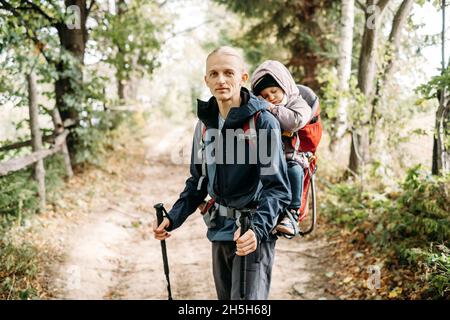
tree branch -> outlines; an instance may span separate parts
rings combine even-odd
[[[400,45],[401,36],[407,19],[412,9],[414,0],[403,0],[394,17],[391,30],[388,41],[386,45],[386,52],[385,56],[387,56],[384,69],[382,75],[377,79],[376,88],[376,93],[372,104],[373,106],[371,120],[376,118],[378,111],[378,105],[385,99],[385,90],[389,85],[397,58]]]
[[[18,9],[24,8],[25,9],[32,9],[47,19],[51,24],[55,24],[56,22],[56,21],[53,17],[49,16],[46,12],[42,10],[43,9],[34,3],[27,0],[21,0],[23,1],[31,7],[19,7]]]
[[[2,5],[0,8],[8,11],[12,13],[20,22],[25,28],[26,31],[26,35],[29,39],[33,41],[39,51],[43,56],[49,64],[55,63],[54,62],[51,58],[46,55],[42,49],[44,45],[39,39],[34,31],[29,28],[29,25],[25,20],[19,11],[5,0],[0,0],[0,4]]]
[[[387,61],[383,76],[383,82],[390,78],[391,73],[393,69],[398,53],[400,45],[401,36],[408,17],[412,9],[413,4],[415,0],[403,0],[394,17],[390,34],[388,39],[387,50]]]
[[[165,6],[168,2],[168,0],[164,0],[163,2],[159,3],[158,4],[157,2],[158,8],[161,8]]]
[[[380,13],[384,13],[383,12],[390,1],[391,0],[379,0],[377,4],[378,8],[379,6],[380,12]]]
[[[366,7],[361,1],[357,0],[355,0],[355,4],[356,3],[358,8],[365,12],[366,11]]]
[[[89,6],[86,10],[86,17],[88,17],[93,7],[96,3],[96,0],[92,0]]]

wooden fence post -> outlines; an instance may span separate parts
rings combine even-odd
[[[63,155],[67,175],[70,179],[73,175],[73,171],[72,169],[70,157],[66,141],[65,139],[61,147],[61,151]],[[63,123],[58,109],[55,106],[52,113],[52,117],[54,125],[56,135],[60,135],[64,130],[64,125]]]
[[[27,76],[29,99],[29,105],[30,127],[31,132],[32,148],[33,152],[39,152],[42,148],[42,137],[39,126],[38,118],[39,116],[37,100],[36,77],[32,70]],[[39,209],[41,212],[45,210],[46,204],[45,176],[45,171],[43,159],[40,159],[35,163],[34,168],[34,177],[38,183],[38,192],[40,200]]]

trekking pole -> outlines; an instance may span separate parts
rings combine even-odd
[[[163,261],[164,268],[164,272],[166,277],[168,294],[168,300],[172,300],[169,273],[169,267],[168,262],[166,245],[165,240],[161,240],[161,246]],[[156,210],[158,227],[161,223],[162,223],[163,219],[167,214],[167,212],[164,207],[162,203],[159,203],[153,206]]]
[[[240,296],[241,300],[245,300],[247,299],[246,294],[246,278],[247,260],[247,256],[241,256],[240,273]],[[249,228],[250,224],[249,217],[250,219],[250,210],[248,209],[242,209],[241,212],[240,219],[239,217],[241,230],[240,231],[240,236],[241,236],[247,232]]]

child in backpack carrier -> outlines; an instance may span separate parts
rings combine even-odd
[[[298,233],[298,227],[297,222],[299,209],[301,205],[304,172],[302,167],[299,162],[300,158],[296,157],[297,152],[290,142],[295,132],[304,127],[311,119],[313,115],[311,106],[304,100],[291,74],[283,64],[277,61],[271,60],[267,60],[260,65],[254,72],[252,76],[251,86],[254,94],[261,97],[270,103],[268,109],[277,119],[283,132],[283,145],[288,167],[288,177],[291,185],[292,199],[287,212],[282,215],[274,231],[286,236],[291,237]]]

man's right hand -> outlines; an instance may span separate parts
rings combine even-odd
[[[168,228],[170,225],[170,220],[167,218],[165,216],[162,222],[158,227],[156,219],[153,223],[153,231],[155,239],[160,240],[164,240],[171,236],[171,234],[164,229]]]

